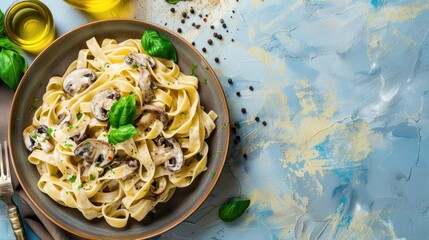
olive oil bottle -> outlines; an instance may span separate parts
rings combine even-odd
[[[31,53],[38,53],[43,50],[46,46],[54,40],[55,36],[55,29],[52,15],[49,9],[41,2],[37,0],[24,0],[15,2],[7,11],[5,15],[5,30],[8,37],[15,43],[23,49]]]
[[[121,2],[121,0],[64,0],[64,1],[73,6],[81,10],[92,13],[96,13],[109,11]]]

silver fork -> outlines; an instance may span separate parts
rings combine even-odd
[[[8,216],[14,232],[15,236],[17,240],[26,239],[25,233],[21,223],[21,219],[17,208],[12,200],[13,190],[9,160],[9,155],[7,143],[5,140],[3,150],[0,142],[0,199],[7,204],[8,208]]]

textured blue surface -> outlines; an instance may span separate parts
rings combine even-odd
[[[207,1],[194,0],[177,4],[176,14],[169,12],[171,5],[154,1],[141,2],[129,1],[132,17],[149,20],[174,30],[181,27],[187,40],[196,43],[196,49],[207,48],[207,53],[203,53],[212,64],[225,90],[231,113],[231,124],[239,121],[241,128],[232,136],[230,154],[220,180],[212,194],[200,209],[182,224],[158,238],[163,239],[399,239],[427,239],[429,235],[428,221],[429,195],[428,187],[429,157],[429,81],[429,1],[340,0],[300,1],[285,0]],[[60,33],[94,19],[53,1],[46,1],[54,13]],[[223,223],[217,216],[218,207],[232,197],[249,198],[252,202],[247,212],[237,222]],[[191,6],[198,12],[183,24],[179,13]],[[206,43],[215,31],[223,34],[224,40],[215,40],[212,47]],[[77,17],[69,21],[60,13],[70,11]],[[198,17],[198,13],[208,14],[207,23]],[[191,26],[192,21],[202,25],[199,31]],[[223,18],[228,27],[224,30],[218,22]],[[220,65],[214,62],[214,56],[221,59]],[[247,115],[240,112],[241,107],[247,108]],[[120,13],[112,12],[110,17],[118,17]],[[234,84],[228,84],[227,78],[233,79]],[[238,134],[241,140],[233,142]],[[258,115],[260,122],[254,120]]]

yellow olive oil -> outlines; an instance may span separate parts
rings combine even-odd
[[[64,1],[77,8],[87,12],[94,13],[103,12],[108,11],[115,7],[117,4],[121,2],[121,0],[64,0]]]
[[[5,15],[5,28],[7,36],[14,42],[23,49],[33,53],[37,53],[41,51],[50,43],[55,39],[55,31],[52,14],[46,6],[41,2],[37,0],[25,0],[16,2],[8,10]]]

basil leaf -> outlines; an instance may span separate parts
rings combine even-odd
[[[250,204],[250,200],[237,200],[227,203],[223,204],[219,209],[219,217],[225,222],[231,222],[239,218],[246,210],[249,206]]]
[[[135,128],[132,124],[127,124],[129,125],[121,126],[120,128],[112,130],[108,136],[108,139],[109,143],[114,144],[130,139],[132,137],[137,134],[137,130]]]
[[[4,34],[4,27],[3,23],[4,15],[2,11],[0,9],[0,36],[3,36]]]
[[[175,62],[177,61],[176,49],[175,48],[171,41],[169,40],[165,37],[154,30],[146,30],[143,35],[141,40],[143,48],[144,48],[147,53],[151,56],[153,56],[171,60]]]
[[[183,0],[166,0],[167,2],[171,4],[175,4]]]
[[[10,88],[14,90],[16,89],[23,75],[27,68],[27,65],[24,59],[20,54],[15,51],[3,48],[0,52],[0,77],[6,84]]]
[[[112,106],[108,114],[108,118],[109,122],[114,128],[118,128],[125,125],[133,123],[135,118],[136,112],[136,106],[135,95],[131,94],[126,97],[120,99],[112,105]]]
[[[21,49],[15,44],[7,38],[5,37],[1,37],[0,40],[0,49],[2,49],[13,50],[17,52],[21,52]]]

